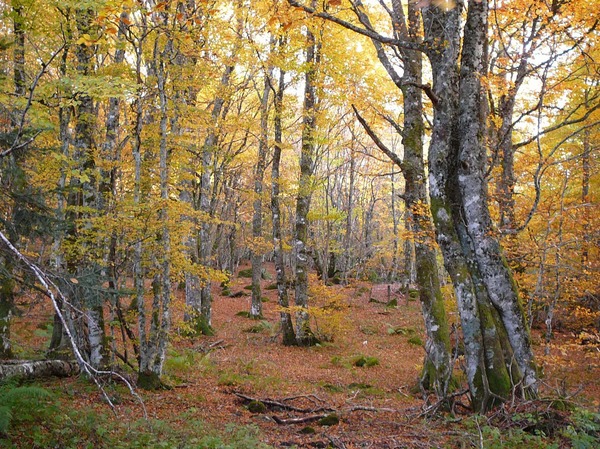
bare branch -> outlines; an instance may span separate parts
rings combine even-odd
[[[358,111],[354,105],[351,105],[357,118],[369,136],[381,151],[388,156],[390,160],[396,164],[403,171],[403,161],[381,141]]]
[[[321,18],[337,24],[352,31],[375,40],[384,44],[394,45],[402,48],[424,52],[426,49],[423,44],[401,40],[382,35],[374,30],[367,28],[362,28],[328,13],[324,11],[318,11],[312,8],[302,4],[296,0],[288,0],[289,4],[302,10],[315,17]]]

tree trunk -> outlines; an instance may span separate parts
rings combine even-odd
[[[529,331],[516,285],[509,267],[494,233],[487,203],[487,187],[485,182],[486,156],[485,147],[482,137],[484,133],[485,119],[482,115],[482,91],[479,75],[483,69],[483,52],[484,42],[487,37],[487,3],[470,0],[469,5],[461,61],[459,92],[460,97],[458,122],[461,133],[459,147],[459,163],[457,173],[457,179],[462,197],[462,204],[467,232],[472,242],[480,276],[492,302],[500,314],[507,332],[514,354],[515,360],[524,378],[522,389],[536,391],[537,375],[533,360]]]
[[[0,365],[0,383],[12,378],[17,378],[21,380],[43,379],[49,377],[69,377],[79,374],[79,363],[60,360],[43,360],[41,361],[3,361]]]
[[[252,293],[250,315],[253,318],[257,319],[262,317],[262,302],[260,282],[262,277],[262,241],[262,204],[263,182],[268,146],[268,112],[270,88],[270,79],[272,75],[272,65],[264,73],[265,78],[263,92],[260,105],[260,135],[257,159],[254,176],[254,195],[252,228],[253,244],[251,260],[252,266]]]
[[[0,359],[9,359],[13,357],[11,338],[11,321],[14,304],[14,291],[15,283],[12,276],[14,267],[10,256],[1,256],[0,261],[0,314]],[[13,72],[14,90],[15,96],[19,101],[25,98],[26,92],[25,61],[25,31],[23,25],[23,6],[13,2],[13,29],[14,35]],[[0,186],[4,189],[10,189],[15,188],[13,181],[13,173],[17,169],[15,155],[11,153],[7,158],[7,171],[1,175]],[[18,117],[22,111],[16,107],[11,118],[11,128],[18,129]],[[16,235],[12,235],[12,241],[17,241]]]
[[[77,161],[80,177],[71,179],[71,186],[74,192],[70,197],[69,206],[81,208],[81,212],[75,212],[71,217],[73,230],[70,238],[77,240],[81,236],[81,232],[87,225],[82,225],[77,222],[82,219],[91,217],[92,211],[97,210],[98,197],[94,148],[94,131],[96,119],[93,100],[88,92],[77,92],[75,97],[77,102],[74,147],[75,151],[73,157]],[[87,345],[90,364],[96,369],[104,365],[106,353],[104,323],[102,301],[89,298],[85,294],[85,298],[76,297],[76,302],[82,302],[87,326]],[[75,46],[75,54],[77,61],[76,67],[78,75],[85,78],[93,74],[94,47],[85,43],[80,43]],[[94,276],[98,276],[92,263],[86,256],[87,251],[83,250],[79,255],[72,256],[67,262],[67,269],[77,277],[91,272]],[[75,19],[78,35],[81,36],[93,34],[94,10],[85,8],[75,10]],[[78,245],[84,245],[84,242],[77,242]]]
[[[425,171],[423,160],[423,137],[424,129],[422,95],[420,87],[422,83],[422,54],[403,48],[398,49],[404,64],[404,73],[402,77],[398,75],[387,56],[381,43],[372,40],[380,61],[398,88],[402,90],[404,117],[402,142],[404,149],[404,159],[396,163],[402,170],[405,181],[405,191],[404,196],[406,211],[412,218],[411,228],[415,236],[414,241],[416,280],[418,285],[427,335],[426,354],[422,376],[422,384],[424,388],[433,390],[440,398],[447,395],[451,375],[450,356],[450,336],[440,283],[433,234],[433,225],[427,207],[427,195]],[[400,3],[393,3],[395,13],[391,15],[395,23],[395,27],[406,41],[417,42],[419,38],[420,22],[419,12],[415,5],[409,1],[407,18]],[[362,10],[357,10],[362,23],[369,23],[369,19]]]
[[[296,312],[296,340],[299,345],[306,346],[314,344],[316,340],[310,328],[308,309],[308,280],[309,258],[310,252],[307,247],[308,241],[308,215],[313,187],[312,178],[314,168],[315,146],[314,138],[316,127],[316,116],[317,104],[315,87],[318,53],[318,46],[314,35],[311,30],[307,28],[306,35],[306,63],[303,114],[302,147],[300,161],[300,174],[296,208],[296,215],[294,237],[294,249],[296,256],[296,268],[295,305],[301,309]]]
[[[283,245],[281,227],[280,188],[280,164],[282,148],[282,120],[283,98],[285,86],[285,72],[280,68],[278,88],[275,96],[274,105],[275,109],[274,126],[274,145],[271,176],[272,184],[271,206],[272,212],[273,228],[274,260],[276,272],[276,279],[278,294],[278,304],[282,309],[280,312],[280,320],[282,335],[282,343],[287,346],[296,345],[296,340],[290,313],[286,310],[289,306],[288,291],[285,272],[285,265],[283,255]],[[280,46],[285,43],[283,36],[280,40]]]

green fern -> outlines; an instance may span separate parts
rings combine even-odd
[[[52,394],[43,388],[35,386],[16,386],[10,384],[0,387],[0,426],[0,434],[6,434],[15,420],[26,420],[34,418],[33,413],[38,414],[43,413],[44,408],[40,407],[40,402],[52,398]]]

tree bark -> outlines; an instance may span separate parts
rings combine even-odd
[[[274,104],[275,111],[274,124],[274,143],[271,178],[272,182],[271,207],[272,211],[274,254],[274,261],[276,273],[276,279],[278,294],[278,304],[282,309],[280,312],[280,320],[282,335],[282,343],[287,346],[295,345],[296,341],[291,314],[286,310],[289,306],[288,290],[285,272],[285,265],[283,255],[283,246],[281,226],[280,187],[280,164],[282,148],[282,125],[283,97],[285,86],[285,72],[280,68],[278,88],[275,95]],[[280,40],[280,46],[285,43],[283,36]]]
[[[59,360],[23,361],[11,361],[7,360],[0,363],[0,383],[11,378],[16,378],[23,380],[40,379],[50,377],[70,377],[78,374],[80,370],[78,363],[74,362]]]
[[[402,141],[404,149],[404,159],[398,164],[402,171],[405,181],[405,191],[404,196],[406,211],[412,218],[411,228],[415,236],[414,240],[416,280],[418,285],[427,335],[425,348],[426,354],[422,376],[422,385],[427,389],[432,389],[440,398],[447,395],[451,375],[450,358],[450,337],[436,258],[433,224],[426,206],[428,202],[427,198],[426,179],[423,158],[423,138],[424,128],[422,94],[418,86],[422,85],[422,56],[420,52],[398,48],[404,65],[404,72],[401,77],[393,67],[381,43],[373,39],[378,58],[392,80],[403,93],[403,108],[404,116]],[[405,40],[415,42],[419,39],[419,31],[421,26],[419,12],[415,5],[409,2],[406,17],[401,2],[394,2],[391,17],[395,28]],[[362,9],[362,2],[356,1],[356,12],[362,23],[370,26],[370,21]]]
[[[318,51],[318,45],[314,35],[311,30],[307,28],[306,35],[306,65],[304,95],[302,141],[299,184],[297,196],[294,238],[294,249],[296,257],[296,268],[295,305],[301,309],[296,312],[296,338],[298,345],[305,346],[314,344],[316,340],[310,328],[308,309],[308,286],[309,252],[307,247],[308,243],[308,213],[310,209],[312,190],[312,177],[314,168],[316,119],[317,106],[316,91],[316,82]]]
[[[536,391],[537,376],[527,322],[512,274],[498,242],[494,236],[492,223],[487,203],[487,187],[485,181],[486,156],[485,147],[482,137],[484,133],[485,119],[482,115],[482,91],[479,74],[483,72],[483,50],[484,42],[487,37],[487,3],[470,0],[469,5],[461,60],[459,93],[460,99],[458,120],[461,137],[459,145],[459,164],[457,172],[457,179],[462,197],[462,204],[467,232],[473,245],[475,257],[482,281],[493,304],[500,314],[508,334],[516,362],[523,376],[523,389]]]
[[[263,182],[268,146],[268,121],[269,99],[271,87],[272,66],[269,66],[264,74],[264,86],[260,106],[260,135],[258,148],[257,161],[254,174],[254,192],[252,230],[252,234],[254,242],[252,250],[251,262],[252,264],[252,291],[250,317],[257,319],[262,317],[262,302],[260,282],[262,277],[262,260],[263,256],[261,248],[262,246],[262,230]]]

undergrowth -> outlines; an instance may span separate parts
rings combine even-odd
[[[448,447],[455,447],[458,438],[462,444],[467,440],[471,447],[476,447],[482,449],[499,449],[503,448],[520,449],[560,449],[564,448],[585,449],[594,449],[600,447],[600,414],[577,406],[572,406],[570,410],[564,410],[563,407],[554,408],[556,401],[535,400],[509,407],[505,405],[485,416],[475,415],[464,421],[464,426],[467,433],[452,440]]]
[[[19,386],[12,384],[0,386],[0,448],[5,449],[38,448],[85,449],[267,449],[271,448],[261,442],[258,428],[254,426],[240,426],[233,424],[228,424],[218,431],[207,426],[201,421],[194,418],[196,409],[192,408],[172,416],[173,421],[151,419],[127,420],[115,419],[108,409],[88,408],[74,409],[70,400],[37,385]]]

